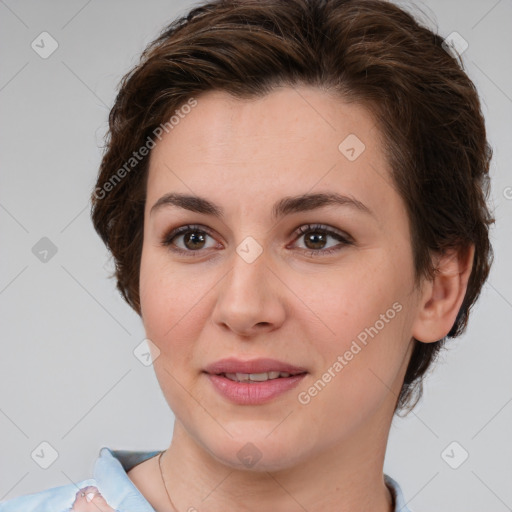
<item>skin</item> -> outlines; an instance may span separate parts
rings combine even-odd
[[[256,100],[240,100],[217,90],[197,96],[198,105],[152,149],[148,178],[140,282],[142,318],[147,336],[154,345],[154,368],[163,393],[176,418],[172,441],[161,460],[167,489],[177,510],[242,511],[391,512],[392,497],[383,480],[383,461],[394,409],[411,353],[413,336],[425,343],[439,340],[451,329],[465,292],[474,253],[438,255],[439,276],[415,288],[409,221],[403,201],[393,187],[378,130],[370,113],[363,106],[346,102],[320,89],[284,87]],[[269,356],[307,369],[308,373],[298,387],[263,405],[235,405],[219,394],[202,371],[207,364],[232,355],[245,360]],[[310,211],[290,213],[278,220],[271,219],[272,204],[286,196],[333,191],[360,200],[372,213],[334,204]],[[309,389],[345,353],[359,334],[378,320],[397,302],[402,308],[306,406],[298,401],[298,394]],[[158,512],[171,509],[155,457],[133,468],[128,475]],[[169,205],[150,211],[158,199],[171,191],[204,197],[224,209],[223,219]],[[174,246],[189,252],[180,255],[161,243],[173,228],[194,223],[208,230],[203,245],[186,244],[183,234],[173,240]],[[317,223],[351,237],[348,245],[329,235],[323,245],[310,236],[296,233],[297,227]],[[337,147],[351,133],[366,144],[363,153],[350,162]],[[248,235],[256,240],[263,252],[250,264],[235,251]],[[252,468],[244,467],[236,453],[250,442],[262,456]],[[328,255],[320,254],[332,246],[340,249]]]
[[[115,512],[115,509],[111,508],[99,491],[97,487],[93,486],[89,486],[82,488],[76,493],[74,501],[72,505],[71,512]]]

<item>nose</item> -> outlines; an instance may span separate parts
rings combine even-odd
[[[213,322],[224,330],[246,337],[262,333],[270,332],[280,327],[284,321],[286,311],[284,302],[286,287],[268,265],[269,261],[264,252],[255,261],[247,262],[237,252],[233,256],[233,264],[231,269],[216,287],[218,291],[217,299],[212,315]]]

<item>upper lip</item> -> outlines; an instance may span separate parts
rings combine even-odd
[[[248,374],[255,373],[262,373],[274,371],[286,372],[292,374],[306,373],[308,371],[304,368],[300,367],[278,360],[267,358],[261,358],[245,361],[234,358],[227,358],[216,361],[205,368],[205,371],[210,374],[235,373],[244,373]]]

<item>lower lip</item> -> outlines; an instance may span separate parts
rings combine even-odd
[[[215,389],[221,394],[233,402],[240,405],[253,405],[262,404],[270,401],[281,394],[294,388],[308,374],[304,373],[299,375],[282,378],[273,379],[261,382],[250,383],[233,381],[221,375],[211,374],[207,374]]]

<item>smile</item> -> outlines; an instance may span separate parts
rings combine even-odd
[[[270,372],[256,373],[225,373],[219,374],[233,381],[242,382],[264,382],[264,381],[290,377],[291,374],[287,372],[271,371]]]
[[[308,373],[306,372],[294,375],[286,372],[271,371],[270,372],[250,374],[244,373],[210,374],[206,374],[215,391],[221,396],[229,401],[238,405],[259,405],[270,402],[277,397],[286,393],[296,387],[299,383]]]

